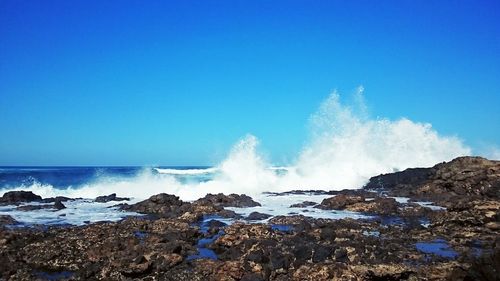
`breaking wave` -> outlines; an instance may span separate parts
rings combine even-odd
[[[30,190],[45,197],[60,195],[72,197],[92,198],[104,194],[116,193],[120,196],[139,198],[146,198],[151,195],[163,192],[176,194],[185,200],[194,200],[208,193],[243,193],[251,195],[257,195],[265,191],[282,191],[294,189],[328,189],[361,188],[371,176],[402,170],[411,167],[425,167],[460,156],[471,155],[471,150],[457,137],[440,135],[432,128],[431,124],[415,122],[405,118],[394,120],[383,118],[370,118],[363,100],[363,87],[354,92],[355,102],[351,104],[343,104],[337,92],[332,93],[320,106],[310,119],[310,139],[296,157],[296,160],[285,167],[274,166],[258,152],[258,139],[252,135],[248,135],[237,142],[223,161],[214,167],[203,169],[179,169],[145,168],[133,178],[100,178],[88,184],[75,188],[57,189],[52,186],[35,183],[29,186],[20,186],[13,189]],[[178,176],[197,178],[202,175],[204,180],[181,181]]]

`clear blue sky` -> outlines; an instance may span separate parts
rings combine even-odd
[[[253,1],[100,1],[86,0],[36,1],[0,0],[0,165],[136,165],[151,164],[174,165],[211,164],[220,159],[235,141],[249,132],[260,138],[264,149],[276,161],[291,158],[307,139],[307,118],[334,88],[346,94],[362,84],[373,115],[391,118],[406,117],[415,121],[431,123],[443,135],[457,135],[474,148],[487,144],[499,144],[500,138],[500,1]]]

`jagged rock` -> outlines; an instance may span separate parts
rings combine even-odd
[[[7,225],[11,225],[19,223],[9,215],[0,215],[0,226]]]
[[[43,198],[41,202],[46,203],[55,203],[57,201],[63,202],[68,201],[72,201],[76,200],[75,198],[71,198],[62,196],[55,196],[57,197]],[[80,199],[82,198],[77,198]]]
[[[246,218],[246,220],[262,220],[266,219],[270,217],[272,217],[272,215],[256,212],[251,212]]]
[[[9,191],[11,192],[6,192],[0,199],[0,203],[5,204],[17,204],[23,202],[41,201],[42,197],[33,193],[34,192],[28,191]]]
[[[184,213],[189,203],[185,203],[179,199],[179,197],[172,195],[163,193],[156,195],[152,196],[148,199],[137,203],[132,205],[121,205],[121,208],[128,211],[133,211],[141,213],[151,214],[155,214],[164,217],[176,217]]]
[[[211,205],[225,207],[252,207],[261,206],[260,203],[254,201],[251,197],[244,194],[239,195],[235,194],[225,195],[220,193],[218,194],[207,194],[206,196],[195,201],[193,204],[204,205]]]
[[[121,197],[117,197],[116,193],[111,194],[106,196],[99,196],[95,198],[95,202],[104,203],[111,201],[127,201],[131,199],[129,198]]]
[[[436,201],[446,201],[455,196],[470,196],[484,198],[500,199],[500,161],[494,161],[479,157],[460,157],[448,162],[438,164],[431,168],[415,168],[395,173],[376,176],[371,178],[369,183],[363,188],[373,190],[384,190],[395,196],[415,197],[429,199]]]
[[[375,200],[359,202],[345,206],[345,209],[350,211],[359,212],[370,213],[382,215],[394,215],[398,214],[398,209],[399,205],[394,198],[384,198],[378,197],[374,199]]]
[[[290,208],[303,208],[317,205],[317,203],[315,202],[309,201],[305,201],[301,203],[298,203],[290,205]]]
[[[365,201],[365,198],[361,196],[353,196],[341,194],[333,197],[324,199],[321,203],[320,205],[316,206],[316,208],[332,210],[342,210],[346,208],[346,206]]]
[[[57,200],[58,201],[55,201],[54,205],[55,209],[60,210],[65,209],[66,207],[61,201]]]

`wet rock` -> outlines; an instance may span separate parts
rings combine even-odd
[[[291,190],[293,191],[279,192],[263,192],[263,194],[265,194],[273,196],[280,196],[299,195],[333,195],[337,193],[335,191],[315,190]]]
[[[54,205],[52,204],[42,204],[38,205],[25,205],[16,207],[16,210],[23,211],[32,211],[46,209],[55,209]]]
[[[57,200],[56,202],[55,200],[54,207],[55,209],[60,210],[65,209],[66,207],[61,201]]]
[[[32,211],[50,209],[61,210],[66,208],[66,206],[60,201],[55,201],[55,203],[53,204],[45,204],[29,205],[25,205],[16,207],[16,210],[23,211]]]
[[[139,212],[139,213],[154,214],[167,218],[176,217],[184,213],[189,206],[189,203],[185,203],[179,199],[179,197],[172,195],[163,193],[156,195],[152,196],[148,199],[137,203],[132,205],[120,205],[123,210]]]
[[[41,201],[42,197],[33,193],[34,192],[28,191],[9,191],[11,192],[7,192],[1,197],[0,198],[0,203],[3,204],[17,204],[23,202]]]
[[[398,208],[400,204],[396,202],[395,198],[386,198],[378,197],[374,199],[375,200],[358,202],[353,204],[350,204],[344,207],[347,210],[357,212],[371,213],[375,214],[386,215],[394,215],[398,213]]]
[[[268,214],[256,212],[251,212],[246,218],[246,220],[254,220],[252,221],[263,220],[271,217],[273,216]]]
[[[43,198],[41,202],[46,203],[55,203],[57,201],[63,202],[68,201],[72,201],[76,200],[75,198],[71,198],[62,196],[55,196],[57,197]],[[77,198],[80,199],[82,198]]]
[[[322,262],[324,261],[332,255],[333,253],[332,247],[325,245],[318,245],[314,247],[314,250],[312,260],[315,263]]]
[[[13,225],[18,223],[17,221],[10,216],[8,215],[0,215],[0,226],[7,225]]]
[[[445,201],[455,196],[473,196],[481,198],[500,198],[500,161],[493,161],[478,157],[460,157],[448,162],[438,164],[431,168],[415,168],[395,173],[376,176],[371,178],[369,182],[364,188],[374,190],[384,190],[395,196],[413,197],[429,199],[436,201]]]
[[[131,199],[129,198],[121,197],[117,197],[116,193],[114,193],[109,195],[103,196],[99,196],[95,198],[95,202],[104,203],[111,201],[127,201]]]
[[[334,197],[324,199],[321,203],[321,204],[317,206],[317,208],[331,210],[341,210],[345,209],[346,206],[365,201],[364,197],[360,196],[353,196],[341,194]]]
[[[225,207],[252,207],[261,206],[260,203],[256,202],[250,197],[244,194],[239,195],[235,194],[225,195],[220,193],[218,194],[207,194],[206,196],[195,201],[193,204],[204,205],[211,205]]]
[[[334,255],[335,260],[339,262],[346,262],[348,258],[347,254],[348,254],[347,250],[344,248],[339,248],[335,250]]]
[[[310,201],[305,201],[301,203],[298,203],[290,205],[290,208],[303,208],[311,206],[314,206],[318,204],[318,203]]]

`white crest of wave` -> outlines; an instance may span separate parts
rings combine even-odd
[[[304,186],[333,189],[362,187],[370,177],[383,173],[388,173],[412,167],[427,167],[443,161],[448,161],[459,156],[468,155],[472,152],[457,137],[444,137],[439,135],[430,124],[414,122],[405,118],[393,121],[386,119],[369,119],[363,99],[363,88],[359,87],[355,94],[356,103],[350,106],[341,104],[339,95],[335,92],[330,95],[311,118],[312,128],[312,140],[303,150],[297,161],[295,179]]]
[[[397,120],[382,119],[370,119],[363,99],[363,88],[359,87],[354,96],[355,103],[347,105],[341,103],[339,96],[335,91],[322,103],[318,111],[311,116],[311,139],[298,155],[295,163],[286,169],[287,173],[280,173],[257,152],[258,140],[255,136],[249,135],[242,139],[233,147],[225,160],[209,171],[215,172],[212,181],[181,183],[174,175],[205,174],[208,170],[192,171],[157,171],[161,174],[153,174],[148,168],[132,179],[108,179],[104,178],[77,189],[58,190],[50,186],[36,185],[26,188],[44,197],[50,197],[58,195],[73,197],[93,198],[105,194],[116,193],[120,196],[144,198],[163,192],[179,195],[183,200],[194,200],[210,193],[243,193],[254,196],[266,191],[281,191],[295,189],[328,189],[361,188],[373,176],[413,167],[426,167],[464,155],[470,155],[471,151],[459,138],[440,136],[430,124],[414,122],[405,118]]]
[[[212,173],[217,172],[217,168],[196,169],[183,169],[163,168],[155,168],[156,171],[161,174],[180,175],[197,175],[208,174]]]

